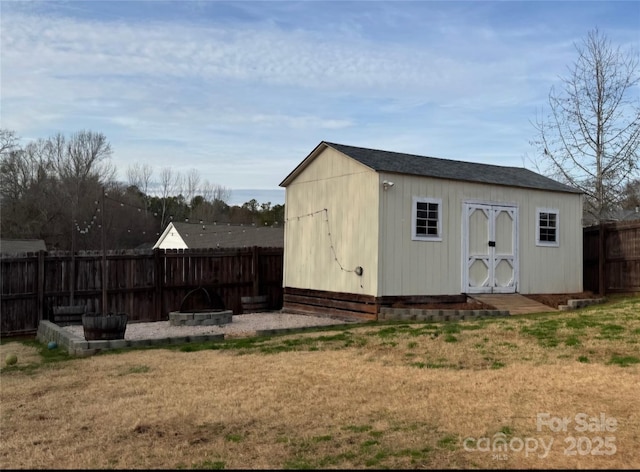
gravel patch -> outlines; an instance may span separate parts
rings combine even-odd
[[[355,323],[354,322],[326,317],[293,314],[277,312],[278,313],[260,313],[236,315],[232,316],[232,323],[218,326],[171,326],[169,321],[147,322],[138,323],[134,322],[128,323],[125,332],[125,340],[156,339],[196,335],[213,334],[223,334],[228,338],[255,336],[257,330],[297,328],[324,326]],[[64,329],[80,337],[84,338],[83,326],[79,325],[64,326]]]

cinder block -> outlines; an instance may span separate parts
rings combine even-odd
[[[86,341],[69,340],[69,341],[62,345],[67,345],[72,349],[74,350],[79,349],[88,349],[89,347],[88,342]]]
[[[183,321],[190,320],[194,319],[194,314],[192,313],[181,313],[174,312],[170,313],[170,320],[179,321]]]
[[[126,348],[127,346],[127,340],[122,339],[120,340],[111,340],[110,343],[110,348],[115,349],[119,349]]]
[[[88,341],[88,349],[109,349],[111,341],[109,340],[97,340],[93,341]]]

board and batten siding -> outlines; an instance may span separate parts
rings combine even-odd
[[[378,174],[369,168],[347,157],[331,148],[327,148],[311,161],[286,188],[285,205],[285,227],[284,276],[283,285],[287,287],[371,295],[376,295],[378,280],[378,211],[380,188]],[[363,268],[363,273],[360,277],[352,271],[359,266]]]
[[[518,209],[518,259],[519,277],[516,291],[523,294],[546,293],[576,293],[582,291],[582,196],[578,194],[546,191],[396,174],[380,173],[380,179],[392,180],[395,185],[380,195],[379,291],[377,296],[440,295],[451,295],[463,292],[463,210],[465,202],[513,205]],[[441,241],[412,241],[412,203],[414,197],[442,199],[442,220],[443,232]],[[536,208],[557,209],[559,213],[559,247],[541,247],[536,245]]]

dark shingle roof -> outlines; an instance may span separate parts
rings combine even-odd
[[[254,225],[200,224],[174,222],[173,224],[189,248],[227,248],[250,247],[256,246],[265,247],[284,247],[284,231],[283,227],[253,226]]]
[[[488,184],[511,186],[572,193],[581,193],[581,191],[526,169],[460,161],[437,158],[350,146],[323,141],[316,149],[324,144],[379,172],[386,172],[474,182]]]
[[[32,252],[45,251],[47,250],[44,240],[32,239],[25,239],[21,240],[15,239],[2,239],[0,242],[0,253],[4,254],[13,255]]]
[[[600,222],[604,223],[613,222],[624,222],[640,220],[640,206],[639,208],[618,210],[607,212],[600,218]],[[583,218],[583,225],[587,226],[594,225],[598,224],[598,220],[594,217],[590,215],[588,215]]]

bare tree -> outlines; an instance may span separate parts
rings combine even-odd
[[[5,129],[0,129],[0,155],[4,155],[19,148],[19,139],[15,132],[11,130]]]
[[[576,45],[578,56],[569,71],[569,76],[562,78],[563,88],[558,91],[553,87],[549,94],[550,113],[546,119],[539,117],[534,125],[539,137],[531,143],[537,147],[539,157],[534,163],[542,172],[557,178],[585,193],[585,211],[599,221],[610,210],[619,206],[624,185],[638,170],[638,152],[640,145],[640,108],[631,95],[639,80],[637,52],[623,52],[619,47],[614,48],[606,37],[596,29],[589,33],[581,45]]]
[[[45,231],[54,213],[60,213],[55,210],[55,203],[58,198],[51,172],[52,170],[45,151],[46,144],[44,140],[28,144],[24,149],[19,146],[15,132],[7,130],[0,130],[0,186],[1,226],[3,235],[9,237],[40,237]]]
[[[628,182],[625,186],[622,197],[622,208],[627,210],[640,208],[640,178]]]
[[[177,190],[181,187],[182,179],[181,175],[179,173],[175,173],[171,167],[166,167],[161,169],[159,177],[161,209],[161,228],[164,228],[168,224],[170,215],[167,214],[167,211],[169,203],[169,197],[176,194]]]
[[[96,175],[107,181],[113,181],[116,173],[115,169],[109,160],[112,154],[112,149],[104,134],[84,130],[73,134],[67,142],[61,134],[55,135],[49,139],[52,157],[56,166],[56,170],[59,176],[63,180],[83,181],[91,175]]]
[[[184,193],[187,202],[192,206],[192,199],[198,195],[199,188],[201,176],[198,170],[192,167],[186,175],[183,182],[186,187]]]
[[[135,186],[142,195],[144,202],[145,215],[147,214],[149,197],[148,193],[153,173],[152,167],[148,164],[142,164],[136,163],[127,168],[127,178],[130,186]]]
[[[222,202],[227,203],[231,196],[231,190],[227,187],[218,184],[214,184],[213,195],[213,200]]]
[[[22,149],[13,147],[10,152],[2,152],[0,166],[2,170],[1,201],[2,231],[16,237],[36,237],[46,239],[51,246],[67,249],[73,233],[74,221],[87,216],[94,208],[94,195],[103,184],[114,179],[115,169],[109,160],[112,152],[104,134],[81,130],[67,139],[59,133],[47,139],[39,139],[28,144]],[[11,133],[1,133],[3,137],[11,137]]]
[[[153,168],[148,164],[133,163],[127,170],[128,185],[137,187],[139,191],[146,194],[148,190],[151,180],[153,173]]]
[[[198,195],[190,201],[192,218],[206,222],[222,221],[224,212],[228,212],[228,206],[226,202],[230,197],[230,190],[225,187],[218,184],[212,184],[206,179],[202,185]]]

